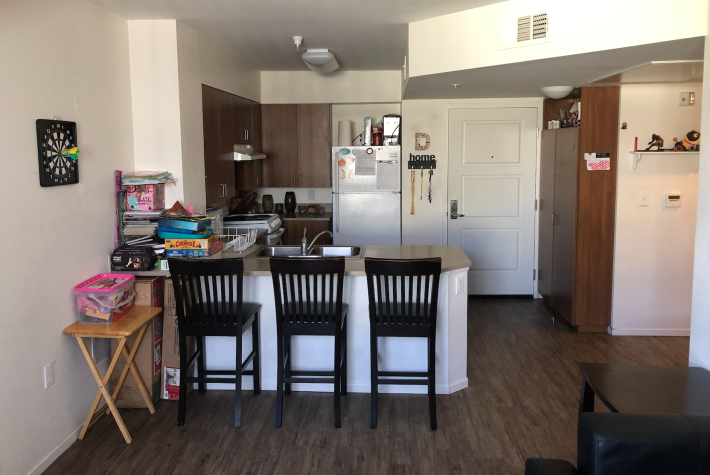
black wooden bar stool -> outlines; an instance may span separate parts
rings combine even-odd
[[[347,395],[347,316],[348,306],[342,303],[344,268],[344,258],[271,258],[270,262],[276,306],[278,359],[275,427],[281,427],[282,421],[284,385],[286,395],[290,395],[292,383],[334,383],[334,417],[336,429],[341,426],[340,395]],[[335,336],[334,371],[300,371],[291,369],[291,338],[295,335]]]
[[[439,281],[441,272],[441,258],[410,260],[401,260],[365,258],[369,301],[371,366],[371,428],[377,428],[378,384],[410,385],[428,385],[430,428],[436,431],[435,363],[436,329]],[[428,368],[426,372],[401,371],[378,371],[378,337],[420,337],[427,338],[428,346]]]
[[[235,383],[235,428],[241,425],[242,375],[253,375],[254,395],[260,394],[260,368],[259,315],[262,304],[243,302],[243,259],[214,260],[169,259],[169,266],[175,294],[180,348],[180,380],[178,414],[178,426],[184,425],[185,417],[187,384],[197,382],[200,395],[206,392],[206,383]],[[205,370],[204,336],[236,336],[236,370]],[[252,326],[252,352],[242,361],[242,334]],[[187,339],[190,335],[196,338],[197,350],[193,357],[187,362]],[[186,377],[188,370],[197,361],[198,377]],[[248,364],[253,361],[253,370],[245,370]],[[209,376],[232,376],[227,378]]]

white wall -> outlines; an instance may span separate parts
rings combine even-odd
[[[571,3],[564,0],[512,0],[505,2],[420,21],[409,24],[409,57],[411,77],[591,52],[687,38],[705,36],[708,5],[704,0],[677,0],[673,2],[665,0],[588,0]],[[550,42],[540,45],[506,49],[501,49],[501,39],[504,20],[516,21],[518,16],[547,12],[550,23]],[[683,21],[676,21],[680,12],[689,12],[682,15]]]
[[[0,142],[4,148],[1,159],[5,173],[0,174],[0,199],[4,207],[0,230],[5,248],[0,296],[3,330],[0,334],[0,381],[0,474],[11,475],[40,474],[75,438],[98,388],[75,340],[61,331],[76,320],[72,286],[106,269],[106,257],[113,247],[114,194],[113,170],[132,170],[134,157],[129,66],[128,30],[127,21],[83,0],[5,0],[0,3],[0,104]],[[45,188],[39,187],[35,119],[54,117],[77,122],[80,180],[76,185]],[[55,384],[43,389],[43,366],[55,361]],[[16,245],[10,237],[14,236],[22,242]]]
[[[689,362],[691,366],[700,366],[710,370],[710,291],[710,226],[710,148],[701,146],[699,161],[699,173],[694,262],[693,277],[693,284]],[[710,137],[710,101],[705,101],[702,110],[703,120],[701,128],[701,137]],[[705,53],[704,77],[710,77],[710,36],[706,36]],[[710,95],[710,81],[704,81],[702,93],[706,96]]]
[[[401,98],[401,70],[393,71],[338,71],[328,74],[321,74],[311,71],[261,71],[261,103],[266,104],[295,103],[360,103],[399,102]]]
[[[230,55],[221,47],[205,37],[193,32],[199,41],[199,52],[201,76],[201,83],[261,103],[261,80],[260,71],[249,65],[242,63]],[[190,29],[183,25],[178,22],[183,29]]]
[[[177,183],[166,185],[165,200],[168,207],[177,200],[184,202],[185,195],[184,191],[185,183],[183,171],[181,130],[180,89],[178,78],[178,61],[176,24],[175,20],[128,20],[133,118],[135,165],[136,170],[147,171],[168,170],[177,178]]]
[[[682,84],[623,85],[620,94],[620,123],[628,122],[628,129],[619,131],[617,199],[612,314],[612,335],[689,335],[690,323],[698,173],[698,155],[678,156],[643,156],[636,169],[632,169],[629,151],[633,149],[635,136],[639,138],[639,149],[645,148],[652,134],[656,133],[664,137],[666,149],[672,147],[674,136],[682,139],[689,130],[699,130],[702,104],[702,83]],[[678,209],[665,209],[663,202],[666,192],[682,192],[682,207]],[[696,106],[678,107],[678,93],[690,91],[696,92]],[[638,206],[640,192],[649,192],[649,206]]]
[[[448,128],[448,110],[454,108],[536,107],[541,111],[542,105],[542,98],[522,98],[516,99],[422,100],[406,100],[402,102],[402,155],[402,244],[428,245],[447,244],[447,218]],[[431,204],[426,200],[419,200],[420,172],[416,171],[415,194],[415,215],[410,215],[411,199],[411,190],[410,171],[407,163],[410,154],[425,154],[436,155],[437,167],[432,178],[435,193]],[[430,135],[430,148],[426,151],[415,151],[415,132],[424,132]],[[428,176],[426,170],[424,176],[426,190],[428,184]]]

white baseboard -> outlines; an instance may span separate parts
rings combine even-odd
[[[64,453],[78,438],[78,436],[83,426],[83,422],[78,428],[73,431],[54,449],[27,474],[30,475],[39,475],[45,471],[52,463],[58,459],[60,455]]]
[[[657,329],[617,328],[611,327],[611,334],[614,336],[690,336],[690,329]]]
[[[379,385],[379,393],[418,394],[426,394],[426,386]],[[332,385],[324,384],[299,383],[292,385],[292,391],[321,392],[332,392]],[[436,394],[450,394],[468,387],[468,378],[449,385],[436,385]],[[348,384],[348,391],[355,393],[370,393],[371,384]],[[208,390],[234,390],[234,384],[210,383],[206,385]],[[277,387],[276,381],[265,381],[261,380],[261,386],[263,390],[271,390],[275,391]],[[243,390],[253,390],[253,383],[245,380],[242,384]]]

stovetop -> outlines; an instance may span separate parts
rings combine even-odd
[[[224,218],[224,222],[255,221],[266,221],[276,216],[276,217],[279,215],[271,214],[240,214],[236,215],[231,215]]]

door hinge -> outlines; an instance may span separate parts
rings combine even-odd
[[[537,211],[538,209],[538,199],[535,199],[535,205],[534,210]]]
[[[540,129],[538,126],[536,129],[536,138],[539,139],[540,137]]]
[[[536,274],[536,269],[533,269],[533,280],[536,280],[537,272]]]

